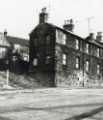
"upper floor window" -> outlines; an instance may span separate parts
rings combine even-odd
[[[24,61],[28,61],[29,63],[29,55],[25,53],[23,53],[23,59]]]
[[[46,59],[45,63],[48,64],[50,63],[50,56],[47,56]]]
[[[98,63],[97,68],[97,74],[100,74],[100,65]]]
[[[38,44],[38,39],[36,38],[34,38],[34,46],[37,46]]]
[[[38,59],[36,58],[34,58],[33,63],[34,66],[37,66],[38,64]]]
[[[86,45],[85,52],[88,53],[89,53],[89,44],[87,42]]]
[[[51,39],[50,35],[47,35],[46,38],[46,44],[50,44],[50,39]]]
[[[75,46],[78,51],[80,48],[80,41],[77,39],[75,39],[76,45],[77,46]]]
[[[17,52],[20,53],[21,47],[19,44],[14,44],[14,47],[13,52]]]
[[[14,44],[14,48],[15,50],[19,50],[20,49],[20,45],[18,44]]]
[[[12,55],[12,60],[14,61],[18,60],[18,57],[14,55],[13,57]]]
[[[67,55],[66,54],[62,54],[62,63],[63,65],[67,65]]]
[[[60,30],[56,30],[56,41],[57,43],[65,45],[66,43],[66,41],[67,37],[65,33],[64,33]]]
[[[76,57],[76,64],[75,65],[76,69],[79,69],[80,67],[80,58],[78,57]]]
[[[4,57],[6,53],[6,48],[2,48],[1,46],[0,51],[0,58]]]
[[[100,48],[97,48],[97,57],[100,57]]]
[[[66,34],[63,34],[62,43],[63,44],[65,45],[66,43]]]
[[[88,73],[89,69],[89,60],[88,62],[87,60],[85,66],[86,64],[85,69]]]

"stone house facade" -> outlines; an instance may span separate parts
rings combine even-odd
[[[89,87],[94,86],[102,86],[103,82],[103,45],[100,43],[101,39],[101,35],[99,32],[95,40],[92,33],[87,38],[83,38],[73,33],[73,29],[74,27],[72,19],[68,21],[66,21],[63,27],[63,28],[58,27],[49,23],[46,22],[48,14],[43,10],[42,11],[39,16],[40,18],[39,24],[35,27],[30,34],[30,48],[29,46],[30,52],[30,65],[33,65],[35,70],[36,71],[40,72],[41,70],[45,75],[49,74],[48,80],[53,82],[51,82],[53,87],[54,86],[65,87],[74,86],[85,86]]]

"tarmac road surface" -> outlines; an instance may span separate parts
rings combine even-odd
[[[44,88],[46,89],[41,89],[27,90],[29,89],[23,90],[1,90],[0,93],[0,120],[103,120],[103,89],[77,89],[59,88]]]

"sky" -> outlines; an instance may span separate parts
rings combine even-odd
[[[74,29],[74,33],[75,33],[80,36],[84,37],[88,36],[89,33],[92,32],[96,35],[96,33],[100,31],[103,32],[103,13],[102,15],[103,7],[103,0],[0,0],[0,32],[3,32],[6,28],[8,32],[8,35],[11,35],[15,36],[29,39],[29,34],[32,29],[38,24],[39,18],[38,16],[40,12],[43,7],[47,7],[47,11],[49,14],[48,22],[49,22],[58,26],[62,27],[64,23],[64,19],[65,20],[73,18],[75,26]],[[89,19],[89,23],[88,25],[88,21]]]

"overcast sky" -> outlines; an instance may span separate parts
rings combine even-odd
[[[48,7],[49,17],[49,22],[62,27],[63,23],[64,25],[64,20],[72,18],[74,19],[75,27],[75,33],[84,37],[89,34],[87,33],[90,31],[90,32],[94,32],[96,35],[96,32],[101,31],[103,32],[103,12],[102,14],[103,8],[103,0],[0,0],[0,32],[3,32],[5,28],[6,29],[7,29],[9,35],[11,35],[21,37],[28,38],[28,35],[33,28],[38,24],[38,15],[42,7]],[[89,31],[88,30],[88,18],[90,18],[90,20]]]

